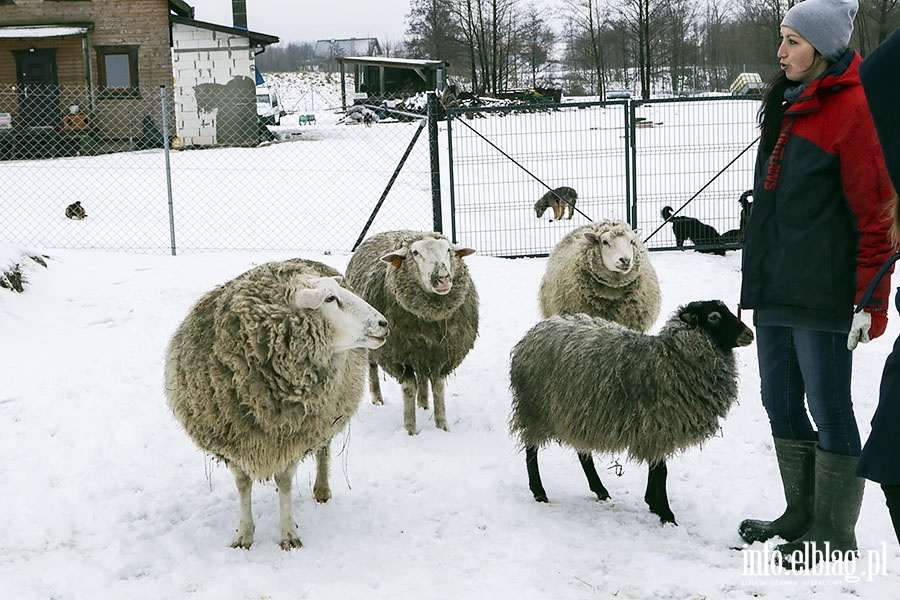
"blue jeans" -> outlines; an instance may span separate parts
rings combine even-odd
[[[773,437],[790,439],[817,440],[819,447],[824,451],[847,456],[859,456],[861,449],[859,432],[853,410],[850,387],[852,364],[852,352],[846,349],[847,334],[779,326],[757,326],[756,335],[762,401],[768,416]],[[807,405],[815,425],[815,431],[807,413]]]

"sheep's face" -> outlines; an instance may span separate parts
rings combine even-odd
[[[321,277],[308,279],[309,287],[298,290],[295,295],[295,305],[300,309],[318,311],[331,325],[334,333],[331,344],[332,352],[341,352],[356,348],[364,348],[375,349],[384,344],[389,333],[388,323],[384,316],[359,297],[340,285],[341,277]]]
[[[599,232],[586,231],[583,236],[590,242],[598,247],[603,265],[612,273],[627,274],[635,267],[638,250],[638,242],[634,234],[628,230],[618,228]]]
[[[405,260],[412,260],[417,270],[419,283],[426,292],[441,295],[447,295],[452,288],[455,271],[453,256],[462,258],[476,252],[470,248],[461,248],[444,238],[434,237],[427,237],[415,241],[407,247],[401,247],[383,256],[381,260],[398,268],[402,266]]]
[[[718,347],[724,351],[729,351],[736,347],[750,345],[754,339],[752,331],[733,314],[724,303],[718,300],[692,302],[679,309],[679,318],[692,327],[698,327],[707,333]]]

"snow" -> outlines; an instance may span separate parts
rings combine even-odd
[[[524,460],[509,432],[508,355],[512,347],[538,318],[537,289],[547,259],[502,259],[476,255],[466,258],[481,296],[481,332],[474,349],[447,383],[449,433],[434,429],[430,411],[418,411],[419,434],[410,438],[403,429],[401,392],[394,380],[382,382],[386,405],[373,406],[366,395],[348,429],[333,441],[332,500],[322,506],[313,501],[314,460],[303,461],[295,478],[294,511],[304,548],[287,553],[279,548],[277,493],[272,482],[255,485],[256,542],[249,551],[229,548],[239,514],[232,474],[194,447],[166,407],[162,384],[163,356],[168,337],[203,292],[264,261],[285,259],[292,254],[228,253],[176,256],[117,253],[101,250],[43,250],[49,266],[28,269],[29,286],[22,295],[0,289],[0,478],[1,482],[0,580],[4,598],[73,600],[107,598],[285,599],[600,598],[893,598],[900,583],[900,553],[879,488],[869,481],[857,530],[862,556],[856,564],[824,563],[830,571],[800,575],[744,568],[764,547],[760,543],[742,552],[736,528],[742,517],[775,517],[784,505],[767,422],[759,400],[755,346],[736,350],[741,379],[739,402],[722,424],[721,435],[670,460],[668,494],[679,526],[662,525],[642,501],[647,469],[621,456],[600,456],[596,462],[612,499],[599,503],[589,490],[573,450],[552,446],[541,453],[542,475],[551,503],[536,504],[528,491]],[[688,251],[650,254],[661,281],[663,307],[657,328],[682,302],[716,297],[735,307],[740,285],[740,252],[717,258]],[[881,368],[900,329],[900,318],[893,314],[886,335],[856,350],[853,391],[861,434],[866,437],[876,402]],[[350,255],[301,254],[343,270]],[[0,268],[17,258],[19,249],[0,245]],[[622,477],[614,476],[615,464],[625,467]]]

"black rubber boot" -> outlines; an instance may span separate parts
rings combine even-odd
[[[862,502],[865,480],[855,475],[858,458],[830,453],[817,449],[816,454],[814,525],[804,535],[789,543],[776,547],[782,558],[782,564],[789,568],[808,568],[820,561],[851,558],[857,556],[857,544],[855,530]]]
[[[787,506],[783,514],[773,521],[750,519],[742,521],[739,527],[739,532],[744,541],[750,544],[770,539],[777,536],[789,541],[799,538],[812,526],[815,492],[815,458],[817,440],[797,440],[781,438],[774,438],[774,444]]]
[[[882,484],[881,487],[884,493],[886,501],[890,514],[894,530],[899,543],[900,541],[900,485],[888,485]]]

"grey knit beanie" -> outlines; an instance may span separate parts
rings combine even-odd
[[[805,39],[829,62],[835,62],[849,46],[850,37],[853,30],[853,22],[858,10],[858,0],[806,0],[794,5],[786,14],[781,25],[792,28]]]

